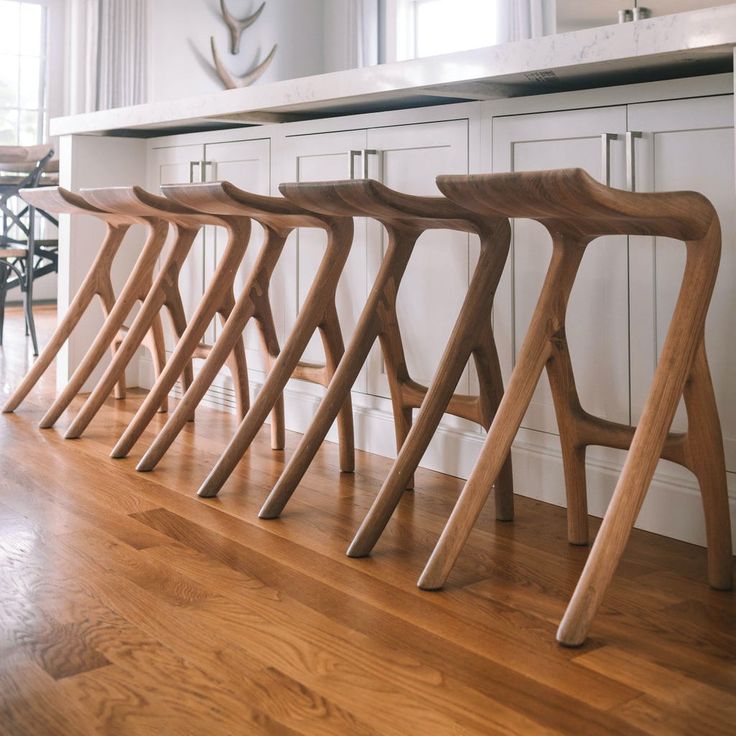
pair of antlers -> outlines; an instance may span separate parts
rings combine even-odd
[[[274,45],[264,60],[244,75],[240,76],[233,75],[226,69],[216,48],[214,37],[210,37],[213,62],[216,71],[226,89],[235,89],[250,85],[262,75],[271,62],[278,46]],[[221,13],[230,33],[230,51],[234,55],[240,51],[240,38],[245,30],[258,20],[265,6],[265,0],[254,13],[241,20],[234,17],[228,10],[224,0],[220,0]]]

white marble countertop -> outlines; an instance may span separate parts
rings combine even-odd
[[[199,96],[52,119],[50,126],[51,135],[116,133],[134,136],[162,135],[178,131],[224,127],[233,124],[259,124],[460,101],[492,99],[727,71],[732,68],[736,34],[736,3],[709,9],[608,26],[423,59],[381,65],[307,77]]]

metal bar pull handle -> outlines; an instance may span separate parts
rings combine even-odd
[[[202,179],[202,172],[201,163],[203,162],[197,161],[189,161],[189,183],[195,183],[194,176],[194,170],[195,166],[199,167],[200,173],[200,182]]]
[[[355,158],[358,157],[363,158],[363,154],[362,150],[351,150],[348,152],[349,158],[349,179],[355,179]]]
[[[601,167],[603,182],[605,185],[610,186],[611,182],[611,174],[610,141],[618,139],[618,134],[610,133],[603,133],[601,136]]]
[[[636,174],[635,170],[636,166],[635,155],[635,139],[644,137],[641,131],[627,131],[625,135],[626,159],[626,180],[627,190],[633,192],[636,188]]]
[[[378,155],[379,151],[375,149],[363,149],[361,153],[362,157],[362,178],[365,179],[369,178],[369,165],[368,156],[373,155]]]
[[[204,160],[200,162],[200,182],[211,182],[216,180],[216,162]],[[208,178],[207,173],[207,168],[212,166],[212,174],[211,178]]]

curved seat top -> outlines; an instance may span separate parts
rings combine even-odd
[[[105,212],[89,202],[82,196],[59,186],[52,187],[30,188],[20,190],[21,197],[31,205],[52,214],[80,214],[105,215]]]
[[[387,224],[394,224],[414,227],[418,229],[439,228],[457,229],[475,232],[484,222],[476,213],[442,196],[419,196],[396,191],[375,180],[369,179],[281,184],[279,188],[286,198],[307,209],[333,215],[356,216],[368,216]]]
[[[288,227],[311,226],[326,227],[329,221],[325,216],[304,209],[284,198],[257,194],[241,189],[227,181],[217,182],[175,185],[166,185],[161,188],[165,197],[199,212],[205,212],[223,216],[243,216],[252,218],[264,224],[279,227]]]
[[[557,230],[592,236],[611,234],[661,235],[683,240],[697,240],[705,235],[717,215],[709,200],[700,193],[686,191],[655,193],[636,193],[617,189],[601,184],[581,168],[557,170],[461,176],[443,175],[437,178],[438,188],[448,197],[481,214],[535,219]]]
[[[139,186],[131,186],[82,189],[80,193],[94,205],[107,212],[134,219],[147,218],[157,218],[178,224],[193,226],[208,224],[222,224],[222,220],[216,216],[194,210],[168,198],[151,193]]]

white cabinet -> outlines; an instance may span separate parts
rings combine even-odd
[[[382,181],[389,187],[415,194],[436,194],[435,177],[442,173],[468,173],[468,120],[450,120],[410,125],[392,126],[333,133],[302,135],[287,138],[286,151],[287,166],[283,170],[283,177],[298,181],[334,180],[364,175]],[[467,234],[435,231],[422,234],[401,286],[397,307],[409,370],[415,379],[427,383],[431,380],[467,289],[470,253]],[[385,231],[373,220],[356,218],[354,244],[338,289],[338,309],[345,339],[349,339],[378,270],[385,246]],[[298,233],[295,261],[297,303],[292,319],[310,284],[324,247],[324,236],[320,233],[304,230]],[[355,386],[356,390],[382,397],[389,396],[380,350],[376,345]],[[321,347],[313,340],[307,360],[323,360]],[[468,392],[468,377],[463,376],[460,389]]]
[[[720,269],[706,324],[706,345],[724,437],[727,469],[736,473],[736,278],[736,225],[734,211],[734,165],[733,95],[719,96],[631,105],[628,110],[628,127],[642,136],[635,139],[636,191],[696,190],[708,197],[719,213],[723,239]],[[676,240],[631,237],[631,351],[632,412],[635,420],[641,412],[676,300],[685,261],[685,247]],[[675,421],[675,429],[686,429],[685,413],[682,406]]]
[[[624,236],[599,238],[588,247],[570,298],[566,330],[582,405],[589,412],[627,424],[630,419],[629,370],[628,241]],[[626,106],[608,107],[497,118],[493,122],[493,168],[495,172],[524,171],[574,167],[581,167],[600,180],[605,180],[603,149],[608,144],[610,153],[610,180],[613,186],[624,186],[624,152],[623,135],[626,129]],[[551,240],[543,226],[528,220],[518,220],[513,222],[513,244],[496,302],[494,322],[504,377],[507,381],[527,330],[542,284],[551,252]],[[540,382],[522,426],[545,432],[557,432],[556,418],[546,374]],[[603,134],[613,134],[619,137],[604,143]]]
[[[159,147],[151,146],[148,159],[148,186],[155,192],[160,185],[220,180],[225,179],[244,189],[262,194],[268,194],[270,189],[270,142],[267,138],[229,142]],[[182,269],[179,282],[187,318],[191,317],[212,277],[226,241],[225,229],[208,226],[201,230]],[[246,259],[238,274],[235,284],[236,296],[262,243],[262,232],[259,225],[254,225]],[[252,325],[246,330],[246,345],[249,364],[256,369],[265,369],[257,335]],[[202,339],[212,344],[219,331],[219,323],[214,319]],[[171,335],[167,339],[171,350]],[[280,289],[284,289],[282,277]]]

